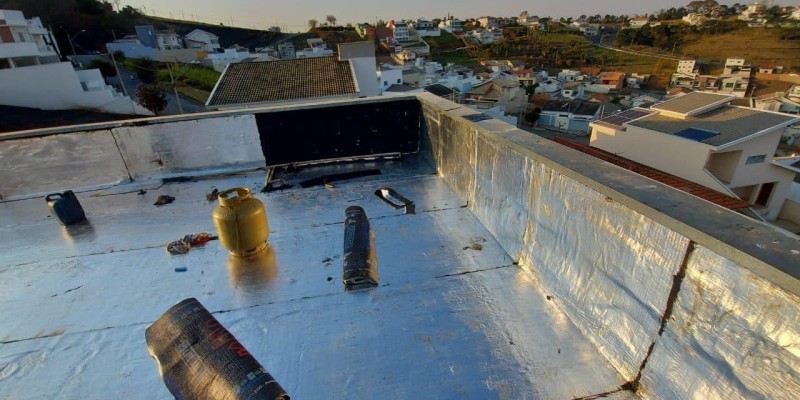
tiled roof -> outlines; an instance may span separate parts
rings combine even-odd
[[[357,91],[353,73],[348,61],[339,61],[336,57],[318,57],[314,58],[293,59],[265,62],[247,62],[230,64],[219,80],[207,104],[213,106],[282,101],[333,96],[356,95]]]
[[[554,141],[610,163],[614,164],[638,174],[657,181],[674,188],[718,205],[722,207],[734,210],[748,208],[751,206],[748,202],[713,190],[700,185],[675,176],[596,148],[583,144],[561,138],[555,137]]]

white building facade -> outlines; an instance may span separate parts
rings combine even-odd
[[[0,10],[0,38],[0,94],[0,104],[4,105],[52,110],[87,109],[106,113],[153,115],[128,97],[121,94],[107,84],[98,69],[76,71],[70,62],[61,62],[56,52],[55,42],[49,42],[52,38],[52,34],[41,26],[40,18],[25,19],[21,12],[13,10]]]

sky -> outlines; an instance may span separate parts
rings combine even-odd
[[[282,30],[291,32],[306,30],[308,19],[325,20],[326,15],[335,15],[338,24],[365,22],[373,22],[379,19],[387,20],[413,19],[424,17],[428,19],[441,18],[450,14],[461,19],[486,15],[501,16],[516,16],[526,9],[531,15],[561,17],[601,14],[628,15],[651,13],[665,8],[685,6],[690,0],[543,0],[533,1],[511,0],[375,0],[369,1],[355,0],[163,0],[121,0],[122,5],[130,5],[143,11],[149,15],[230,25],[241,27],[264,29],[270,26],[280,26]],[[744,3],[750,0],[737,0]],[[726,1],[720,4],[733,4]]]

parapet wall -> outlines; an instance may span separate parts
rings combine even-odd
[[[630,384],[609,391],[637,388],[643,397],[680,399],[791,398],[800,388],[800,239],[635,174],[432,95],[418,95],[422,112],[419,149],[513,258],[530,281],[539,284]],[[370,106],[362,115],[379,115],[382,124],[394,114],[399,133],[410,130],[417,111],[382,106],[398,98],[337,101],[119,122],[0,135],[0,193],[5,201],[69,189],[92,189],[129,181],[237,171],[263,167],[272,145],[263,134],[280,135],[280,118],[262,118],[257,114],[308,110],[308,115],[331,114],[330,107],[341,107],[338,118],[355,115],[362,106]],[[415,148],[415,142],[398,141],[400,149]],[[371,123],[356,128],[375,133]],[[259,130],[259,117],[270,127]]]
[[[787,398],[800,391],[800,301],[797,278],[800,261],[800,240],[737,214],[495,120],[488,120],[480,113],[432,96],[421,95],[424,122],[422,146],[431,152],[430,158],[449,185],[468,201],[469,207],[520,265],[554,300],[630,384],[608,391],[635,388],[646,398],[674,398],[678,399]]]

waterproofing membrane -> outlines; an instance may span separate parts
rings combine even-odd
[[[678,271],[688,244],[687,239],[595,191],[520,154],[460,117],[443,113],[438,115],[440,129],[429,131],[432,147],[439,149],[437,163],[440,173],[459,195],[463,196],[474,213],[514,258],[520,258],[524,267],[539,279],[577,326],[626,379],[634,380],[650,346],[655,339],[675,275]]]
[[[642,376],[645,397],[650,398],[725,400],[751,398],[788,399],[800,396],[800,298],[781,289],[706,248],[698,247],[691,255],[672,315],[663,334],[656,344]]]

